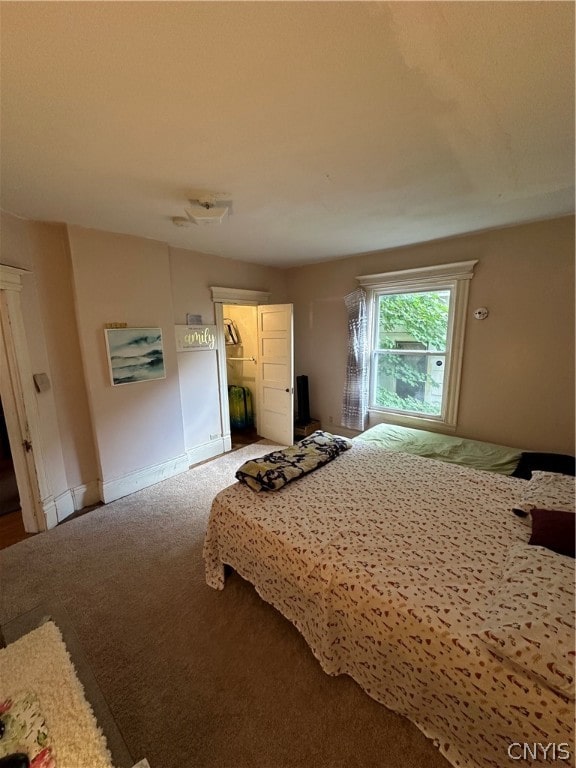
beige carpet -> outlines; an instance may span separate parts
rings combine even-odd
[[[124,498],[0,552],[0,624],[46,601],[60,601],[67,613],[134,760],[147,757],[152,768],[446,768],[448,764],[415,726],[370,699],[350,678],[325,676],[295,627],[257,596],[253,588],[233,573],[222,593],[205,586],[201,548],[211,501],[217,491],[233,482],[235,469],[244,461],[274,449],[261,443],[234,452],[157,485]]]

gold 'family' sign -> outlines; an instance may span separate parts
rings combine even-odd
[[[216,325],[176,325],[175,328],[177,351],[204,350],[214,350],[216,347],[216,335],[217,329]]]

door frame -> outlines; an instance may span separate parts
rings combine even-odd
[[[16,478],[24,527],[27,532],[36,533],[54,526],[57,522],[53,498],[48,486],[47,475],[41,448],[40,424],[21,306],[22,277],[31,274],[31,270],[0,264],[0,390]]]
[[[228,395],[228,377],[226,365],[226,354],[223,305],[228,304],[251,306],[270,303],[270,293],[262,291],[211,286],[212,300],[214,304],[215,319],[217,328],[217,339],[216,343],[219,387],[220,413],[224,451],[231,451],[231,434]]]

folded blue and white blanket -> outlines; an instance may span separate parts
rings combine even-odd
[[[308,437],[288,448],[270,453],[258,458],[247,461],[236,471],[235,478],[255,491],[267,491],[276,490],[334,459],[353,445],[352,441],[344,437],[331,434],[318,429]]]

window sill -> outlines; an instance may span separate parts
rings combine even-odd
[[[369,427],[382,423],[395,424],[401,426],[411,427],[443,432],[456,430],[456,424],[451,424],[439,418],[421,416],[404,414],[388,411],[369,409],[368,414]]]

